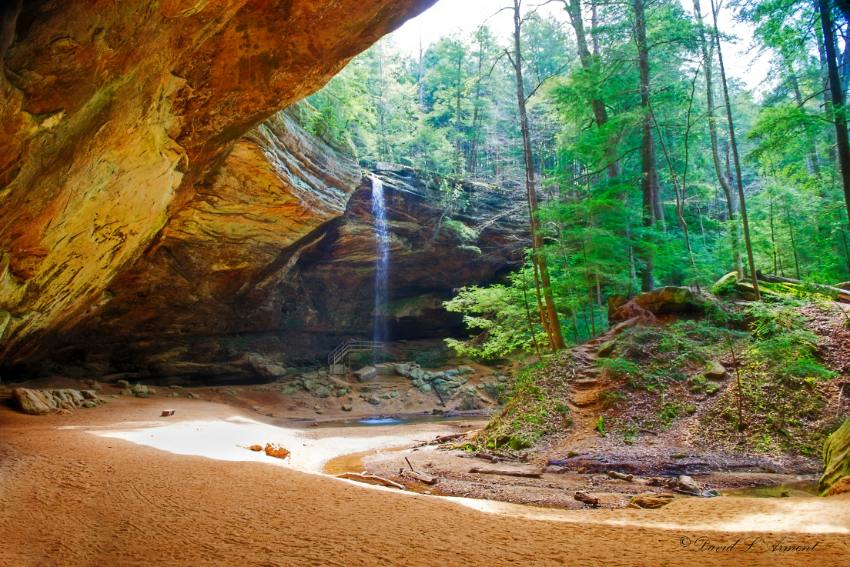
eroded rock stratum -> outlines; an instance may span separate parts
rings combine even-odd
[[[50,346],[49,340],[96,314],[113,299],[109,288],[117,279],[138,280],[150,266],[167,260],[180,264],[180,244],[206,238],[208,249],[218,248],[217,275],[210,281],[192,281],[192,266],[185,266],[186,282],[172,282],[185,288],[245,284],[234,272],[252,269],[249,256],[268,243],[299,239],[343,207],[338,194],[309,195],[283,187],[272,178],[267,185],[269,199],[253,199],[244,213],[255,223],[216,223],[222,232],[203,232],[211,216],[226,219],[239,199],[226,198],[229,207],[217,207],[221,195],[238,196],[241,182],[237,173],[223,179],[218,174],[222,163],[239,161],[241,172],[258,162],[258,146],[239,138],[280,109],[318,89],[353,56],[430,4],[432,0],[324,0],[111,2],[104,2],[17,1],[0,8],[0,266],[0,359],[7,368]],[[256,249],[236,251],[227,247],[238,230],[256,235]],[[269,217],[292,219],[286,226],[266,224]],[[121,289],[151,288],[124,284]]]

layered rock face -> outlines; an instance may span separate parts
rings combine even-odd
[[[388,312],[378,315],[388,317],[391,339],[397,340],[458,335],[464,331],[461,316],[446,312],[442,305],[461,286],[494,281],[503,273],[521,265],[523,248],[528,244],[526,211],[522,194],[474,183],[449,184],[433,177],[421,176],[411,170],[399,169],[379,171],[384,187],[390,234],[389,289]],[[340,340],[353,337],[369,338],[374,319],[374,284],[376,249],[371,203],[371,180],[367,177],[353,195],[345,215],[332,223],[300,252],[298,261],[279,289],[282,314],[280,330],[293,357],[310,357],[329,351]]]
[[[850,492],[850,419],[847,419],[841,427],[829,436],[824,446],[824,455],[825,469],[820,481],[819,488],[822,494],[827,495]]]
[[[238,141],[210,189],[170,221],[156,245],[132,268],[115,279],[108,288],[109,300],[93,315],[53,341],[49,359],[37,358],[36,372],[52,366],[63,373],[184,382],[208,383],[277,378],[287,373],[287,366],[318,362],[343,338],[368,337],[373,324],[376,244],[371,206],[371,180],[345,156],[305,133],[287,110]],[[492,281],[519,263],[526,240],[523,200],[506,191],[471,183],[456,185],[454,197],[464,204],[448,211],[438,179],[403,170],[383,173],[391,237],[389,314],[393,339],[437,337],[462,332],[462,320],[441,307],[457,286]]]
[[[210,186],[198,189],[193,199],[171,218],[152,247],[130,268],[122,272],[109,284],[102,307],[61,335],[46,336],[42,343],[51,346],[50,358],[62,368],[75,367],[82,373],[130,372],[139,377],[231,377],[243,375],[273,378],[285,372],[280,364],[285,351],[276,335],[280,313],[274,300],[275,290],[304,239],[330,220],[342,216],[350,195],[361,182],[362,172],[353,161],[302,130],[294,116],[296,111],[282,111],[236,142]],[[38,368],[44,365],[40,357],[34,357]]]
[[[141,293],[134,305],[119,300],[110,309],[140,310],[132,318],[146,321],[162,305],[149,294],[166,294],[161,281],[140,282],[150,270],[174,270],[173,294],[193,290],[198,298],[240,290],[256,265],[249,257],[258,249],[267,256],[285,240],[297,240],[342,207],[342,197],[334,193],[303,197],[296,189],[285,199],[278,181],[268,177],[267,194],[240,210],[241,172],[260,166],[259,147],[239,137],[274,113],[318,89],[352,57],[434,0],[227,0],[184,2],[178,0],[113,2],[105,0],[66,3],[50,0],[16,1],[0,9],[0,297],[0,365],[10,368],[38,357],[69,332],[95,316],[120,293]],[[252,222],[214,223],[221,231],[203,232],[212,219],[252,219]],[[227,243],[255,239],[260,243],[239,253]],[[183,255],[188,241],[206,251],[202,257]],[[208,272],[192,262],[212,260],[211,279],[193,279]],[[224,161],[234,166],[232,176],[217,175]]]

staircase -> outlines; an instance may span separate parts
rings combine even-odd
[[[346,375],[350,370],[350,354],[358,352],[367,352],[382,348],[385,343],[354,339],[349,339],[336,347],[328,356],[329,375]]]

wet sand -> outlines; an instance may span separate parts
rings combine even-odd
[[[96,409],[45,417],[24,416],[0,408],[0,565],[337,565],[342,566],[419,565],[850,565],[850,499],[747,498],[681,499],[660,510],[558,511],[479,501],[464,502],[371,488],[303,471],[314,465],[270,464],[268,460],[232,461],[179,454],[102,433],[135,431],[143,436],[143,423],[210,423],[252,417],[224,405],[176,399],[167,404],[177,410],[175,417],[158,419],[163,400],[120,399]],[[197,452],[233,442],[226,427],[199,433]]]

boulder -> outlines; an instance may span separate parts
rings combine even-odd
[[[65,409],[74,409],[84,407],[89,408],[97,406],[102,402],[93,391],[87,390],[82,392],[74,389],[52,389],[40,390],[24,388],[17,388],[12,391],[12,398],[15,404],[22,412],[33,415],[42,415]]]
[[[675,491],[691,495],[699,496],[703,494],[703,489],[692,477],[685,475],[681,475],[670,485]]]
[[[668,494],[645,493],[643,494],[639,494],[631,498],[629,508],[657,509],[665,506],[674,500],[675,496]]]
[[[819,490],[822,495],[834,494],[833,490],[839,490],[840,486],[845,491],[850,483],[850,418],[848,418],[840,428],[830,435],[825,443],[823,455],[825,464],[824,472],[819,483]]]
[[[393,376],[397,374],[396,365],[388,364],[379,364],[372,366],[367,366],[358,370],[354,373],[357,377],[359,381],[363,382],[373,380],[381,376]]]
[[[716,281],[711,288],[711,292],[716,295],[721,296],[729,293],[730,290],[734,290],[739,280],[737,271],[733,271],[726,274]]]
[[[15,388],[12,393],[12,397],[18,408],[25,413],[33,415],[43,415],[59,409],[56,405],[51,396],[48,396],[46,392],[41,390],[34,390],[22,388]]]
[[[658,315],[690,313],[703,313],[708,303],[705,298],[689,288],[671,286],[656,289],[652,291],[639,294],[630,300],[623,302],[621,298],[609,298],[609,321],[615,322],[624,321],[638,315],[644,315],[648,317]]]
[[[705,371],[704,370],[703,375],[706,379],[713,380],[723,380],[726,375],[726,368],[722,364],[717,361],[711,361],[707,363]]]
[[[248,353],[243,356],[242,365],[248,372],[254,373],[258,376],[265,379],[272,380],[285,376],[288,369],[281,364],[258,353]]]

